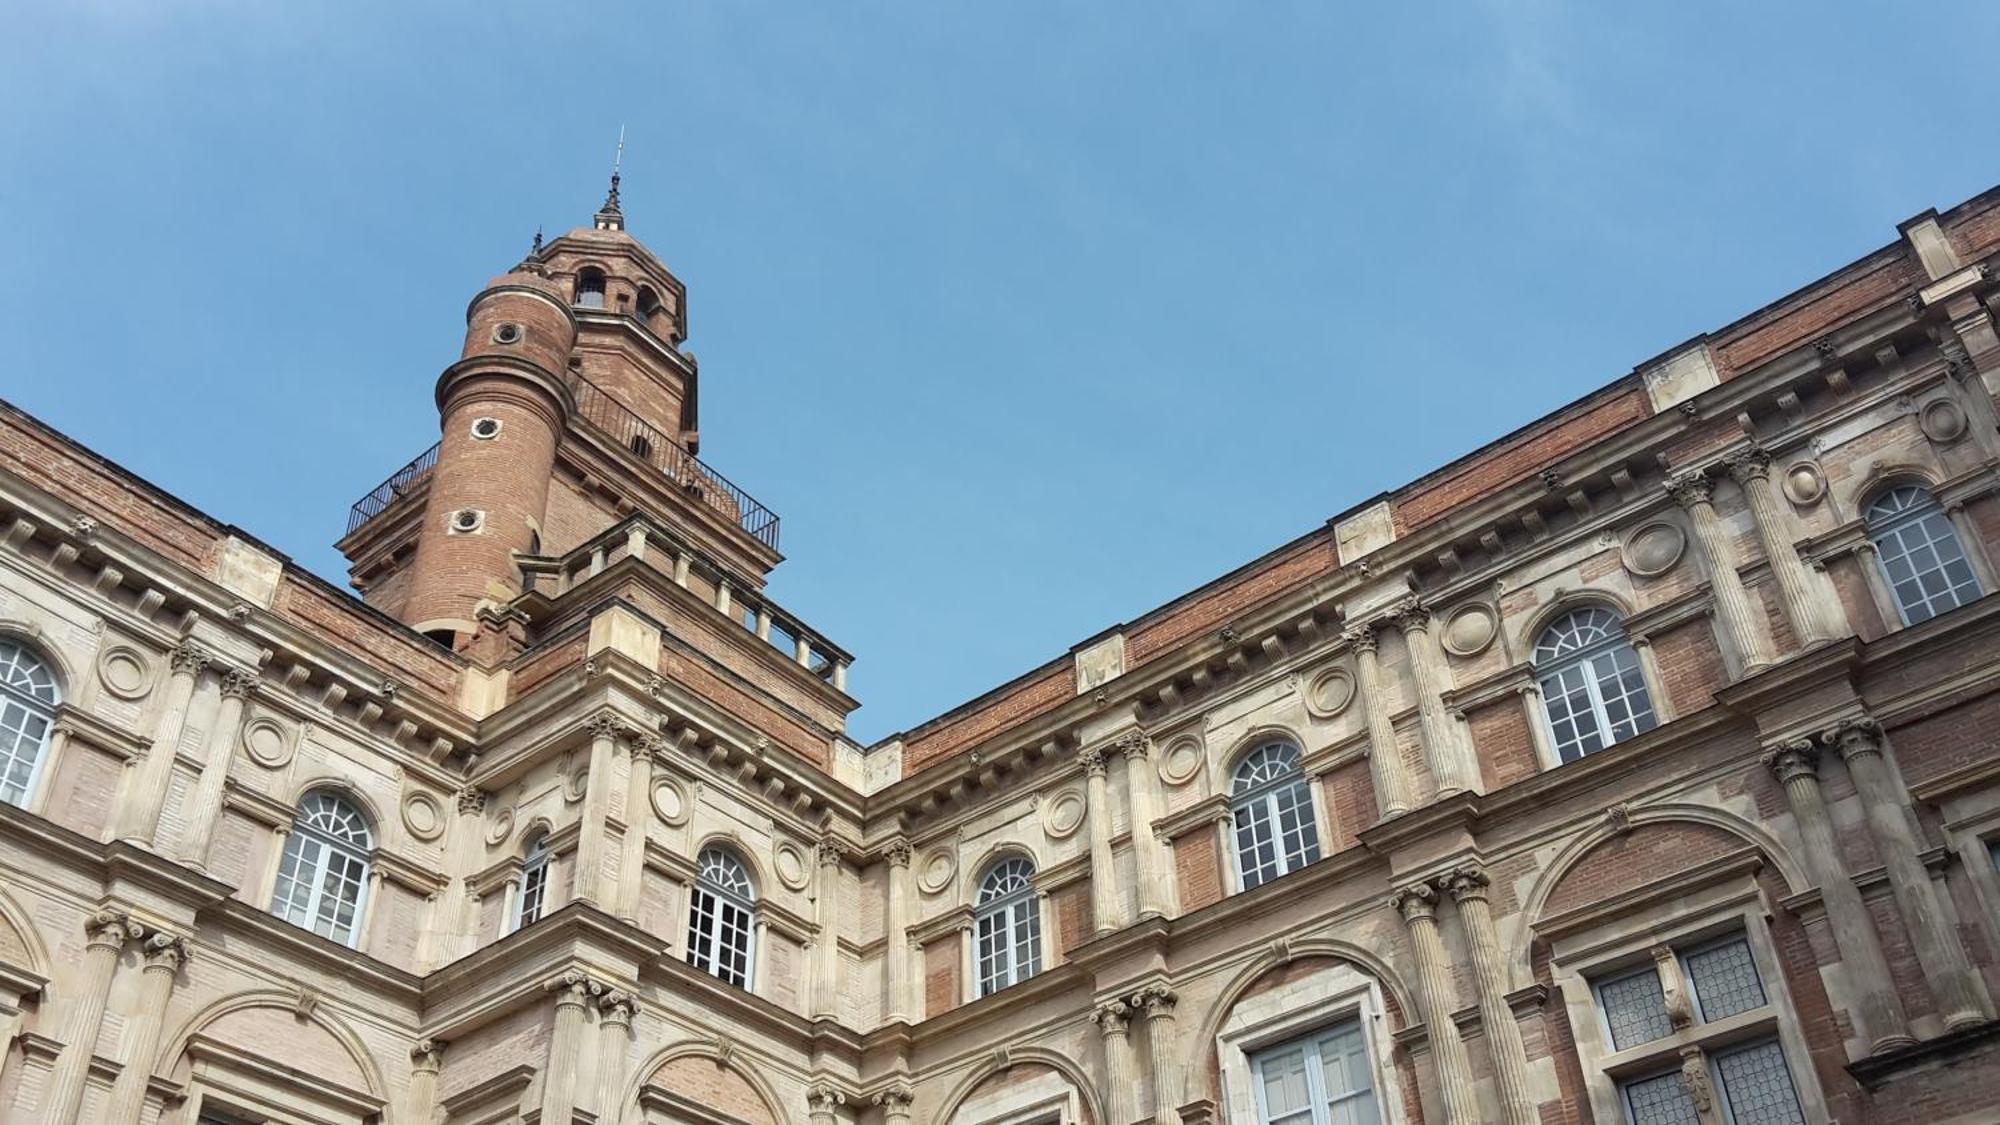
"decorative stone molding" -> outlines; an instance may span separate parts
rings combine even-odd
[[[260,678],[254,671],[231,667],[221,674],[220,691],[223,697],[228,698],[247,699],[254,695],[260,684]]]
[[[1783,783],[1800,776],[1817,777],[1818,749],[1811,738],[1797,738],[1769,749],[1762,755],[1761,762]]]
[[[1821,744],[1834,749],[1845,763],[1861,755],[1881,755],[1883,748],[1883,730],[1880,723],[1871,717],[1863,716],[1842,721],[1822,732],[1819,737]]]
[[[1825,478],[1819,466],[1811,460],[1801,460],[1786,468],[1781,487],[1786,499],[1797,508],[1808,508],[1816,504],[1824,497],[1826,490]]]
[[[174,672],[191,676],[200,674],[213,660],[212,655],[200,645],[190,641],[184,642],[174,649],[170,657],[170,664]]]
[[[1084,822],[1087,812],[1087,804],[1084,792],[1071,786],[1054,794],[1041,803],[1041,824],[1045,833],[1052,839],[1065,839],[1075,834]]]
[[[1335,666],[1322,670],[1305,682],[1302,700],[1308,713],[1318,718],[1332,718],[1344,712],[1352,703],[1356,694],[1355,678],[1345,667]]]
[[[1428,883],[1416,883],[1398,890],[1389,897],[1389,906],[1395,910],[1408,922],[1434,919],[1437,899],[1437,890]]]
[[[1378,643],[1375,624],[1352,625],[1342,631],[1341,639],[1349,648],[1356,652],[1373,652],[1377,650]]]
[[[1948,398],[1938,398],[1927,403],[1917,411],[1919,429],[1927,439],[1938,445],[1947,445],[1955,443],[1965,437],[1969,430],[1967,413],[1955,402]]]
[[[774,845],[772,852],[772,867],[780,883],[794,891],[804,889],[810,878],[810,870],[804,853],[795,845],[789,842],[780,842]]]
[[[443,834],[445,827],[445,817],[439,801],[427,791],[413,790],[405,794],[401,804],[401,819],[405,828],[413,838],[428,842],[436,839]]]
[[[129,646],[120,645],[108,648],[97,658],[98,681],[108,693],[121,699],[136,700],[147,696],[153,685],[153,667],[143,654]]]
[[[1670,572],[1684,558],[1687,541],[1686,533],[1679,525],[1668,520],[1661,519],[1647,522],[1629,532],[1622,542],[1621,563],[1629,573],[1642,578],[1656,577]]]
[[[1133,1008],[1123,1000],[1113,999],[1097,1005],[1093,1010],[1090,1017],[1099,1028],[1101,1033],[1108,1037],[1126,1034]]]
[[[1141,987],[1131,995],[1129,1002],[1133,1009],[1143,1011],[1149,1022],[1171,1017],[1178,1002],[1177,993],[1166,984],[1157,982]]]
[[[651,793],[651,803],[654,814],[664,823],[672,828],[684,825],[689,818],[691,802],[684,786],[673,778],[655,778]]]
[[[1704,470],[1694,470],[1677,475],[1666,481],[1664,487],[1671,499],[1683,509],[1712,503],[1713,484]]]
[[[893,868],[907,868],[910,864],[912,856],[912,847],[907,840],[899,838],[890,841],[884,845],[881,853],[885,861]]]
[[[424,1037],[412,1045],[409,1053],[413,1070],[435,1076],[441,1068],[442,1057],[445,1052],[447,1044],[443,1041]]]
[[[1156,763],[1156,770],[1162,782],[1172,786],[1182,786],[1193,780],[1199,772],[1203,761],[1204,748],[1198,735],[1186,734],[1170,740],[1160,754]]]
[[[1468,658],[1485,651],[1495,640],[1498,630],[1498,615],[1494,607],[1484,602],[1471,602],[1453,609],[1445,619],[1440,636],[1440,642],[1445,651],[1457,657]]]
[[[1468,866],[1459,868],[1439,878],[1438,887],[1450,894],[1454,902],[1462,903],[1472,899],[1487,900],[1491,879],[1484,871],[1476,867]]]
[[[1104,776],[1107,766],[1104,748],[1093,746],[1080,749],[1076,754],[1076,758],[1088,776],[1097,777]]]
[[[940,845],[927,850],[918,866],[916,879],[918,886],[924,893],[934,895],[946,892],[950,887],[957,873],[957,847],[955,843]]]

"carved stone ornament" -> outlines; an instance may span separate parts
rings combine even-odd
[[[929,848],[918,863],[916,881],[920,890],[927,894],[941,894],[950,889],[957,872],[957,848],[949,843]]]
[[[906,1114],[914,1100],[914,1091],[906,1085],[895,1085],[877,1092],[871,1099],[874,1105],[881,1107],[893,1114]]]
[[[447,1046],[444,1041],[428,1038],[417,1041],[412,1047],[410,1053],[413,1069],[434,1074],[440,1069],[443,1054]]]
[[[141,653],[132,647],[119,645],[104,650],[97,659],[98,681],[108,693],[121,699],[136,700],[144,697],[152,690],[154,675],[152,663]]]
[[[1758,447],[1751,447],[1728,456],[1723,463],[1725,468],[1734,479],[1747,487],[1754,483],[1768,479],[1771,457],[1768,451]]]
[[[1133,1007],[1144,1012],[1149,1021],[1171,1017],[1178,1002],[1177,994],[1168,986],[1162,983],[1153,983],[1139,989],[1132,994],[1131,1001]]]
[[[471,786],[460,788],[456,795],[456,810],[462,815],[479,815],[484,813],[488,795],[481,789]]]
[[[1437,899],[1436,889],[1427,883],[1418,883],[1400,889],[1392,894],[1389,900],[1390,907],[1395,910],[1408,922],[1434,919]]]
[[[1939,398],[1926,403],[1918,412],[1919,428],[1926,438],[1939,445],[1947,445],[1957,442],[1965,436],[1969,428],[1966,412],[1951,398]]]
[[[1630,817],[1630,805],[1623,803],[1617,803],[1606,809],[1601,822],[1604,828],[1615,836],[1623,836],[1629,834],[1633,827]]]
[[[1356,692],[1355,676],[1343,666],[1337,665],[1317,671],[1306,680],[1302,696],[1302,701],[1308,713],[1318,718],[1332,718],[1344,712],[1354,699]]]
[[[1376,651],[1378,643],[1375,626],[1371,624],[1349,626],[1341,632],[1342,641],[1357,653]]]
[[[808,1108],[815,1114],[829,1114],[846,1103],[847,1099],[844,1093],[827,1084],[822,1083],[810,1087],[807,1093]]]
[[[173,671],[177,673],[191,676],[198,675],[213,659],[212,655],[200,645],[193,642],[184,642],[173,651],[170,660]]]
[[[1798,738],[1767,750],[1762,757],[1763,764],[1770,769],[1781,783],[1800,776],[1817,776],[1818,749],[1811,738]]]
[[[1491,645],[1497,634],[1498,617],[1494,608],[1485,602],[1472,602],[1455,608],[1447,616],[1441,631],[1440,642],[1447,652],[1457,657],[1466,658],[1478,655]]]
[[[908,841],[900,838],[888,842],[882,849],[883,858],[891,867],[908,868],[912,858],[912,848]]]
[[[1099,1027],[1102,1034],[1108,1037],[1126,1035],[1131,1008],[1122,1000],[1114,999],[1098,1005],[1092,1011],[1091,1018]]]
[[[1169,741],[1160,753],[1156,766],[1157,773],[1161,780],[1171,786],[1180,786],[1192,782],[1199,772],[1203,761],[1204,751],[1200,737],[1192,733],[1179,736]]]
[[[442,805],[436,797],[424,790],[412,790],[404,795],[401,805],[401,818],[405,828],[413,838],[426,842],[436,840],[443,834],[446,824]]]
[[[585,724],[585,728],[592,740],[616,740],[627,736],[631,731],[627,724],[618,716],[607,713],[600,713],[591,717]]]
[[[1080,749],[1076,754],[1076,758],[1088,776],[1104,776],[1106,769],[1106,758],[1103,748],[1093,746]]]
[[[86,515],[78,515],[71,524],[71,530],[75,537],[86,542],[93,540],[98,533],[99,525],[95,519]]]
[[[499,846],[512,836],[515,822],[515,810],[511,807],[503,807],[495,813],[492,822],[487,828],[485,839],[490,846]]]
[[[1691,508],[1712,503],[1713,484],[1704,470],[1696,470],[1677,475],[1669,479],[1664,486],[1671,499],[1682,508]]]
[[[1819,742],[1837,751],[1844,762],[1865,754],[1881,754],[1883,746],[1883,732],[1880,722],[1870,717],[1863,716],[1843,721],[1821,733]]]
[[[1486,899],[1491,879],[1481,868],[1468,866],[1457,869],[1439,879],[1439,887],[1450,894],[1454,902],[1463,902],[1473,899]]]
[[[1713,1111],[1714,1098],[1706,1067],[1698,1051],[1684,1055],[1681,1070],[1681,1080],[1698,1115],[1706,1116]]]
[[[780,842],[773,847],[772,860],[773,869],[779,881],[788,888],[795,891],[804,889],[810,879],[810,869],[803,851],[790,842]]]
[[[1781,487],[1787,500],[1796,507],[1805,508],[1815,505],[1825,496],[1826,488],[1824,477],[1818,465],[1810,460],[1801,460],[1788,467],[1785,471]]]
[[[229,668],[222,673],[219,689],[222,696],[226,698],[246,699],[254,695],[259,686],[259,677],[254,671],[238,668]]]
[[[1684,556],[1687,543],[1686,533],[1677,523],[1663,519],[1646,522],[1625,535],[1621,551],[1621,563],[1627,571],[1638,577],[1651,578],[1666,574],[1676,566]]]
[[[1407,633],[1425,630],[1429,627],[1432,615],[1429,609],[1416,594],[1411,594],[1399,601],[1389,612],[1389,617],[1397,627]]]
[[[688,821],[690,801],[683,784],[672,778],[657,778],[652,786],[651,801],[654,814],[669,827],[679,827]]]

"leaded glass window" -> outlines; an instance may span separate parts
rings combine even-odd
[[[1728,1109],[1731,1125],[1806,1125],[1796,1090],[1777,1040],[1763,1041],[1715,1055],[1712,1063],[1722,1100]]]
[[[26,647],[12,640],[0,640],[0,801],[23,806],[31,794],[45,754],[59,697],[55,679],[47,663]]]
[[[1657,722],[1637,655],[1626,636],[1618,615],[1605,607],[1588,607],[1564,614],[1543,631],[1535,646],[1533,658],[1553,745],[1561,761],[1567,763],[1653,728]]]
[[[980,881],[975,910],[975,937],[980,996],[986,996],[1027,979],[1039,971],[1040,925],[1038,902],[1033,880],[1034,866],[1026,859],[1014,857],[997,862]]]
[[[300,804],[285,845],[272,906],[274,915],[347,946],[355,944],[371,860],[372,834],[366,819],[354,805],[335,793],[320,791],[308,794]]]
[[[1916,624],[1982,596],[1980,585],[1947,514],[1927,489],[1917,485],[1904,485],[1887,490],[1867,507],[1864,517],[1880,565],[1905,624]]]
[[[1302,752],[1289,741],[1275,741],[1257,747],[1240,762],[1233,774],[1231,803],[1237,863],[1242,890],[1248,890],[1318,860],[1320,853],[1310,791],[1302,767]]]
[[[1656,968],[1650,967],[1597,984],[1598,1000],[1614,1050],[1624,1050],[1663,1038],[1672,1032],[1667,1014],[1662,985]]]
[[[691,897],[687,959],[690,964],[730,984],[747,989],[750,985],[755,923],[755,892],[746,868],[735,855],[720,847],[704,848],[697,857],[698,878]]]

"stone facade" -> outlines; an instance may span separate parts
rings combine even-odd
[[[698,367],[685,351],[685,288],[626,231],[615,184],[592,225],[541,246],[472,301],[464,351],[439,379],[442,442],[359,503],[344,539],[358,600],[8,407],[0,417],[0,1105],[11,1121],[408,1123],[575,1122],[857,1125],[1248,1125],[1261,1120],[1534,1125],[1635,1120],[1965,1123],[2000,1120],[2000,753],[2000,431],[1997,427],[2000,190],[1903,224],[1899,241],[1488,446],[929,722],[867,748],[845,738],[847,653],[763,593],[777,554],[777,518],[698,458]]]

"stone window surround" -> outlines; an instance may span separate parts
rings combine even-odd
[[[1983,922],[1989,937],[2000,937],[2000,763],[1979,763],[1912,788],[1913,803],[1935,805],[1944,816],[1941,830],[1947,850],[1955,853],[1984,912]]]
[[[1015,1086],[1009,1086],[985,1098],[970,1098],[959,1106],[953,1115],[951,1125],[1076,1125],[1083,1121],[1080,1095],[1061,1072],[1051,1072]]]
[[[1237,1003],[1220,1027],[1214,1047],[1217,1053],[1223,1121],[1236,1125],[1251,1125],[1257,1120],[1251,1056],[1264,1048],[1281,1044],[1321,1028],[1358,1019],[1369,1051],[1380,1121],[1385,1125],[1400,1125],[1405,1121],[1399,1075],[1392,1063],[1394,1042],[1388,1029],[1380,984],[1348,963],[1339,963]]]
[[[1968,503],[2000,493],[2000,483],[1991,478],[1989,469],[1982,468],[1943,480],[1909,467],[1872,480],[1854,496],[1861,506],[1884,490],[1902,484],[1918,484],[1927,489],[1947,516],[1985,597],[2000,590],[2000,577],[1982,539],[1965,514]],[[1832,560],[1853,555],[1869,592],[1869,598],[1886,630],[1894,632],[1913,627],[1905,623],[1902,612],[1883,572],[1866,521],[1857,514],[1837,527],[1799,543],[1798,550],[1809,563],[1822,570]]]
[[[1830,1120],[1787,981],[1764,921],[1770,912],[1751,873],[1739,872],[1713,885],[1668,887],[1639,906],[1610,917],[1591,917],[1582,924],[1550,935],[1552,982],[1563,998],[1592,1111],[1600,1121],[1626,1121],[1619,1082],[1677,1066],[1679,1045],[1700,1044],[1706,1055],[1718,1047],[1768,1035],[1776,1037],[1807,1120]],[[1651,949],[1667,945],[1677,951],[1740,933],[1749,945],[1767,1000],[1766,1006],[1621,1051],[1612,1051],[1593,983],[1652,962]]]

